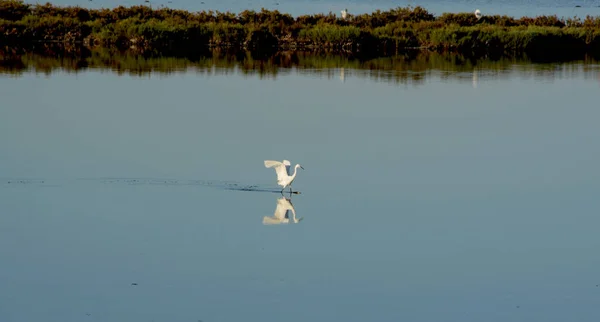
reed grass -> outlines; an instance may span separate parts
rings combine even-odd
[[[421,7],[398,8],[353,16],[345,20],[331,13],[300,16],[296,17],[277,11],[262,10],[258,12],[248,10],[238,13],[211,11],[191,12],[166,8],[152,9],[146,6],[117,7],[113,9],[89,9],[78,7],[61,7],[50,4],[27,4],[20,0],[0,0],[0,43],[27,46],[37,42],[59,42],[69,44],[83,44],[88,47],[133,48],[143,51],[157,51],[171,54],[183,51],[199,50],[203,47],[232,47],[268,51],[284,49],[306,50],[311,49],[336,51],[393,53],[412,48],[425,48],[440,51],[451,51],[466,54],[489,55],[536,54],[553,55],[562,53],[600,52],[600,17],[570,18],[566,19],[553,16],[526,17],[486,16],[479,20],[471,13],[446,13],[436,17]]]

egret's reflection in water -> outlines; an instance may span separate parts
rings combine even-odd
[[[273,217],[265,216],[263,218],[263,225],[274,225],[279,224],[298,223],[303,220],[303,216],[297,219],[295,209],[291,201],[291,198],[287,198],[283,196],[277,200],[276,208]],[[290,220],[290,214],[291,213],[292,217]]]

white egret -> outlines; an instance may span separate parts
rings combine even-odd
[[[296,215],[294,207],[289,198],[282,197],[277,200],[277,205],[273,217],[263,216],[263,225],[286,224],[290,223],[290,218],[289,214],[291,211],[292,215],[291,222],[295,223],[299,223],[303,218],[296,219]]]
[[[343,19],[345,20],[347,18],[348,14],[348,13],[347,9],[343,9],[345,10],[341,10],[341,14]]]
[[[475,16],[478,20],[482,18],[482,15],[479,9],[476,9],[475,12]]]
[[[265,160],[264,164],[266,168],[275,168],[277,176],[277,181],[278,185],[282,186],[282,194],[284,189],[288,186],[290,187],[290,194],[292,191],[291,185],[295,178],[297,174],[297,169],[300,168],[304,169],[300,164],[296,164],[294,168],[294,173],[291,175],[290,170],[291,163],[287,160],[283,160],[283,162],[276,161],[270,160]]]

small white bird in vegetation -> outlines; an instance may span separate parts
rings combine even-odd
[[[343,19],[345,20],[347,18],[348,14],[348,13],[347,9],[343,9],[345,10],[341,10],[341,14]]]
[[[265,160],[264,164],[266,168],[275,168],[277,176],[277,181],[278,185],[282,186],[282,194],[284,189],[288,186],[290,187],[290,194],[292,191],[291,185],[295,178],[297,174],[297,169],[300,168],[304,169],[300,164],[296,164],[293,174],[290,173],[290,169],[291,163],[287,160],[283,160],[283,162],[276,161],[270,160]]]
[[[479,9],[476,9],[475,12],[475,16],[478,20],[482,18],[482,15]]]

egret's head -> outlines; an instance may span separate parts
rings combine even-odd
[[[298,165],[297,163],[296,168],[300,168],[304,170],[304,169],[299,163]]]

